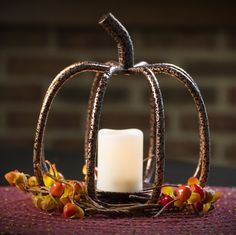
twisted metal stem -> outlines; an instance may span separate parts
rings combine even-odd
[[[134,54],[133,45],[132,41],[128,32],[122,24],[110,13],[109,13],[105,15],[99,20],[99,24],[103,26],[103,27],[117,43],[118,53],[119,64],[125,69],[127,69],[131,67],[133,67],[134,61]]]

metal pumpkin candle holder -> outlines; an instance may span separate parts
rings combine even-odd
[[[209,170],[210,146],[210,139],[208,117],[204,102],[199,89],[194,80],[183,69],[171,64],[163,63],[149,64],[145,62],[140,62],[134,65],[134,55],[133,44],[129,34],[123,26],[113,15],[109,13],[101,18],[99,23],[116,42],[118,50],[118,62],[110,61],[103,63],[87,61],[76,63],[66,68],[59,73],[52,82],[49,87],[44,98],[38,121],[35,138],[33,153],[33,165],[36,178],[39,185],[43,186],[45,183],[43,178],[45,175],[50,176],[56,181],[67,183],[49,171],[47,162],[44,156],[44,136],[48,115],[53,101],[57,93],[67,81],[76,75],[85,72],[92,72],[96,73],[91,90],[88,104],[87,121],[85,135],[85,144],[84,151],[86,166],[86,179],[84,189],[84,200],[78,201],[73,198],[72,202],[81,207],[87,215],[100,214],[111,216],[133,216],[140,215],[149,216],[158,214],[162,207],[160,203],[161,191],[164,185],[163,183],[165,150],[165,140],[164,136],[165,128],[165,122],[162,96],[156,74],[167,74],[181,82],[187,89],[192,97],[197,109],[199,122],[199,134],[200,138],[199,157],[198,165],[192,178],[198,181],[198,185],[203,188],[206,184]],[[134,74],[141,74],[147,79],[149,86],[151,98],[150,101],[150,138],[148,158],[144,174],[144,182],[150,185],[148,188],[144,188],[143,191],[134,193],[122,193],[104,192],[96,190],[95,174],[96,152],[98,133],[103,99],[109,82],[112,76],[119,74],[126,76]],[[154,184],[150,182],[154,173]]]

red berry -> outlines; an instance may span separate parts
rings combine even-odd
[[[64,192],[65,186],[64,184],[60,182],[55,182],[57,183],[54,183],[50,189],[50,192],[52,196],[57,197],[61,197],[61,196]]]
[[[161,197],[161,201],[160,201],[162,206],[165,206],[169,203],[170,203],[168,206],[165,208],[172,208],[174,205],[173,199],[174,200],[171,196],[167,195],[162,194],[164,195]],[[172,201],[172,203],[171,203],[170,202]]]
[[[204,199],[205,195],[203,188],[199,185],[197,184],[195,184],[191,186],[193,192],[195,192],[199,194],[202,201]]]
[[[64,206],[63,211],[63,215],[65,218],[69,218],[75,215],[77,211],[77,209],[76,205],[71,203],[68,203]]]
[[[188,186],[183,185],[179,186],[176,190],[176,194],[178,199],[182,202],[187,201],[191,195],[191,192],[192,194],[190,187]]]

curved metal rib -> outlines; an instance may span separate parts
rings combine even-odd
[[[90,92],[90,94],[88,104],[86,120],[85,136],[84,141],[84,154],[85,162],[87,165],[88,153],[88,148],[89,136],[90,128],[92,108],[94,104],[95,101],[94,101],[97,88],[101,79],[103,75],[102,73],[96,73]]]
[[[133,45],[132,41],[128,32],[122,24],[110,13],[109,13],[105,15],[99,20],[99,24],[101,24],[105,30],[109,33],[112,38],[116,41],[118,49],[118,57],[120,66],[123,66],[124,69],[129,69],[127,68],[133,67],[134,61],[134,54]]]
[[[190,93],[195,103],[198,112],[199,120],[199,128],[200,144],[199,161],[196,174],[194,175],[199,175],[199,178],[201,185],[205,185],[207,181],[209,171],[210,149],[210,135],[208,118],[207,113],[204,102],[199,89],[196,84],[190,77],[187,73],[180,69],[176,66],[168,64],[154,64],[148,66],[154,73],[159,74],[166,74],[176,78],[184,84]],[[153,167],[154,164],[152,159],[150,157],[149,162],[151,162],[149,166]],[[146,177],[150,177],[147,174]]]
[[[152,179],[153,174],[155,169],[154,170],[153,164],[154,164],[152,159],[154,159],[153,154],[152,155],[154,146],[155,148],[155,143],[154,143],[152,138],[151,138],[153,134],[152,125],[152,121],[154,113],[152,109],[151,108],[150,121],[150,140],[148,154],[148,158],[149,160],[147,161],[146,168],[144,175],[145,175],[144,180],[146,183],[150,183]],[[162,63],[163,66],[169,66],[181,72],[186,76],[197,86],[195,82],[188,73],[181,68],[175,65],[167,63]],[[195,176],[199,178],[200,176],[201,164],[201,160],[199,157],[198,167],[197,165]],[[134,67],[143,66],[148,65],[147,62],[143,61],[134,65]]]
[[[96,151],[97,139],[100,121],[101,113],[105,92],[110,78],[113,74],[121,69],[120,67],[111,66],[107,71],[102,74],[102,76],[97,76],[97,81],[95,85],[94,83],[94,90],[95,92],[90,104],[91,109],[89,117],[90,121],[90,123],[88,129],[87,153],[87,186],[88,194],[92,199],[96,199],[96,194],[94,178],[94,172],[96,157]]]
[[[104,71],[109,67],[103,64],[99,64],[96,62],[86,62],[76,63],[66,68],[59,73],[52,82],[48,89],[44,98],[43,102],[39,116],[36,130],[35,137],[33,153],[33,163],[34,171],[39,183],[42,183],[42,174],[41,170],[46,171],[48,170],[45,162],[43,145],[45,128],[46,126],[47,120],[51,105],[56,95],[59,90],[67,80],[71,79],[75,75],[87,71],[96,72],[100,72]]]
[[[88,104],[86,120],[85,136],[84,143],[84,154],[85,160],[87,163],[88,153],[88,142],[90,126],[91,118],[91,112],[95,97],[95,96],[99,81],[102,79],[100,78],[104,75],[101,73],[96,73],[94,80],[91,87]],[[105,63],[105,64],[109,66],[119,66],[118,62],[113,61],[109,61]]]
[[[173,68],[179,71],[180,72],[181,72],[187,77],[194,83],[196,87],[198,87],[194,80],[186,71],[179,67],[173,64],[167,63],[162,63],[162,65],[169,66],[172,68]],[[202,165],[202,158],[199,158],[196,170],[195,171],[194,176],[198,178],[200,177]]]
[[[150,137],[149,156],[156,160],[155,171],[154,186],[155,186],[152,192],[151,198],[149,202],[152,203],[156,203],[159,197],[161,190],[161,185],[163,184],[164,174],[164,169],[165,147],[165,122],[163,102],[161,91],[157,80],[154,74],[151,69],[145,66],[138,66],[130,70],[137,73],[141,73],[147,78],[151,92],[151,99],[150,106],[151,110],[150,119]]]
[[[151,92],[152,96],[151,110],[153,111],[153,115],[150,115],[154,118],[151,121],[152,125],[151,132],[151,138],[153,143],[152,154],[156,159],[156,167],[155,188],[153,191],[150,202],[156,202],[160,194],[160,187],[163,183],[164,167],[164,113],[162,98],[158,83],[156,78],[153,72],[149,69],[145,67],[138,67],[134,68],[130,68],[128,73],[139,73],[143,74],[147,78]],[[113,74],[118,71],[119,72],[120,68],[116,67],[110,67],[112,68],[101,76],[97,76],[97,81],[94,82],[94,88],[95,94],[91,96],[90,107],[91,107],[90,116],[90,125],[88,125],[88,143],[87,147],[88,155],[87,160],[88,168],[87,183],[89,196],[95,199],[96,195],[94,184],[94,172],[96,153],[96,149],[97,137],[99,126],[103,98],[107,87],[108,81]]]
[[[152,104],[152,96],[150,96],[150,121],[149,142],[148,157],[145,159],[155,159],[154,153],[156,145],[156,144],[154,141],[153,137],[155,134],[155,130],[153,127],[153,120],[155,120],[155,112],[154,107]],[[150,184],[152,177],[154,173],[155,169],[152,165],[151,167],[152,161],[148,160],[146,164],[146,169],[144,173],[144,182]],[[149,64],[148,63],[144,61],[142,61],[138,63],[133,66],[135,67],[145,66]],[[159,83],[158,86],[159,88]]]

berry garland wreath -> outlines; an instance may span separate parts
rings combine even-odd
[[[66,218],[80,218],[97,214],[108,216],[150,216],[157,217],[163,212],[186,211],[200,215],[203,215],[213,208],[213,204],[220,198],[220,192],[216,192],[206,186],[209,171],[210,141],[208,118],[204,102],[197,84],[183,69],[171,64],[163,63],[149,64],[145,62],[141,62],[134,65],[133,54],[133,45],[128,32],[123,26],[113,15],[109,13],[101,18],[99,22],[117,43],[118,51],[118,62],[110,61],[106,63],[87,61],[76,63],[62,70],[51,83],[44,98],[36,131],[33,156],[33,163],[35,176],[30,176],[17,170],[6,173],[5,177],[8,182],[23,191],[31,193],[35,207],[50,212],[56,210],[61,211]],[[131,74],[142,74],[148,81],[151,96],[150,109],[150,137],[149,154],[147,161],[144,178],[149,185],[140,192],[132,193],[117,193],[100,191],[96,189],[95,179],[97,173],[95,165],[97,139],[103,99],[110,78],[118,73],[127,76]],[[90,94],[85,135],[85,164],[83,168],[84,180],[80,181],[67,179],[57,170],[56,166],[45,159],[43,141],[49,111],[53,100],[57,93],[64,83],[80,73],[89,71],[96,73]],[[164,112],[161,92],[155,74],[166,74],[175,78],[185,85],[193,99],[198,112],[199,122],[200,149],[198,166],[194,175],[188,179],[186,185],[177,185],[163,184],[165,147],[164,142]],[[154,173],[154,182],[150,183]]]

